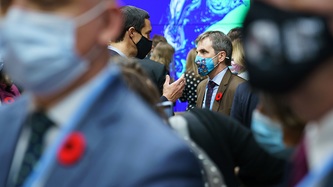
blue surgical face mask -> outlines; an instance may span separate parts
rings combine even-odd
[[[209,58],[204,58],[197,55],[195,59],[195,62],[198,67],[198,72],[201,76],[205,76],[207,75],[215,69],[221,62],[218,62],[215,66],[214,59],[219,53],[214,56]],[[226,57],[226,59],[229,59],[229,57]]]
[[[252,118],[252,122],[251,126],[254,137],[259,145],[268,152],[277,157],[282,158],[288,158],[291,152],[291,149],[286,147],[283,141],[283,133],[282,128],[280,123],[272,120],[257,110],[254,110],[253,113]]]
[[[105,11],[105,5],[103,0],[98,5],[77,17],[71,18],[50,14],[40,12],[36,12],[16,7],[11,8],[8,14],[4,20],[2,32],[5,48],[3,54],[6,61],[5,69],[9,75],[15,82],[26,90],[38,95],[49,95],[64,89],[86,72],[88,68],[91,54],[96,48],[92,47],[90,51],[84,57],[80,57],[76,51],[76,29],[81,26],[86,24],[95,19]]]

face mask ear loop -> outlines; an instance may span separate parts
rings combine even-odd
[[[90,22],[95,19],[103,13],[107,8],[108,7],[106,1],[104,0],[103,0],[97,4],[97,5],[80,15],[74,18],[74,22],[75,22],[77,27],[83,26],[84,25]]]
[[[215,68],[222,62],[218,62],[214,67]],[[213,59],[221,52],[217,53],[214,57],[211,58]],[[229,57],[225,57],[225,59],[231,59]]]

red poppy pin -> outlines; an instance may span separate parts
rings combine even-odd
[[[58,160],[60,164],[67,166],[74,164],[81,158],[85,150],[86,146],[85,138],[84,137],[82,133],[78,132],[72,132],[67,138],[58,152]]]
[[[218,94],[217,92],[215,99],[216,101],[220,101],[222,98],[223,95],[220,91]]]
[[[9,104],[14,102],[14,98],[10,97],[6,97],[6,99],[5,97],[3,101],[5,102],[3,103]]]

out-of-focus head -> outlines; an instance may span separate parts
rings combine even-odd
[[[39,96],[54,96],[80,84],[80,78],[85,77],[89,80],[93,75],[92,71],[98,71],[96,68],[102,69],[107,63],[109,56],[108,51],[106,47],[109,40],[114,39],[119,36],[122,23],[122,16],[114,0],[103,0],[99,1],[85,0],[14,0],[7,12],[3,22],[2,35],[4,42],[4,59],[7,63],[5,68],[12,79],[21,86]]]
[[[0,0],[0,17],[6,14],[6,13],[8,9],[11,5],[13,1],[14,0]]]
[[[197,74],[198,74],[198,68],[196,64],[195,63],[195,59],[197,54],[196,52],[196,48],[192,48],[188,53],[186,59],[186,71],[192,71]]]
[[[159,62],[165,65],[167,69],[168,70],[169,70],[169,66],[172,60],[173,60],[173,56],[175,52],[175,50],[169,43],[165,42],[162,42],[158,43],[151,55],[151,59],[155,61]]]
[[[232,29],[227,33],[227,35],[230,39],[232,42],[237,39],[238,39],[242,40],[243,38],[243,29],[240,27],[236,27]]]
[[[318,15],[299,12],[292,12],[284,10],[256,1],[254,1],[244,23],[244,44],[245,56],[251,85],[256,88],[268,92],[281,94],[286,97],[284,101],[288,103],[295,113],[305,121],[314,120],[318,120],[333,108],[333,57],[332,53],[333,47],[333,42],[332,33],[329,27],[327,19]]]
[[[232,55],[232,60],[231,64],[233,68],[233,71],[235,71],[235,73],[241,73],[245,71],[246,71],[245,59],[243,46],[242,41],[241,39],[236,39],[232,41],[233,50]]]
[[[159,103],[159,99],[160,95],[156,87],[152,81],[149,78],[135,58],[126,58],[119,56],[114,56],[112,62],[120,66],[121,68],[122,74],[125,81],[129,88],[135,92],[146,102],[153,108],[157,110],[157,112],[163,116],[164,114],[162,110],[160,108],[156,107],[157,103]]]
[[[62,16],[69,19],[78,20],[77,24],[77,28],[76,41],[77,52],[82,55],[86,54],[93,45],[98,45],[107,46],[110,39],[113,40],[119,36],[120,31],[123,22],[122,17],[115,0],[102,0],[98,1],[92,0],[13,0],[14,8],[18,6],[23,7],[31,11],[42,11],[48,14]],[[87,17],[79,17],[90,11],[95,13],[84,15]],[[103,4],[105,6],[102,8],[95,7],[99,4]],[[82,26],[80,22],[80,21],[82,21]]]
[[[166,38],[164,36],[160,35],[157,35],[157,34],[153,36],[152,41],[152,49],[156,47],[158,43],[163,42],[167,42]]]

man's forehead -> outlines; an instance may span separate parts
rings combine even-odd
[[[203,39],[199,41],[198,40],[197,46],[197,50],[202,49],[200,48],[208,49],[212,48],[212,40],[211,42],[210,38],[207,37]]]

